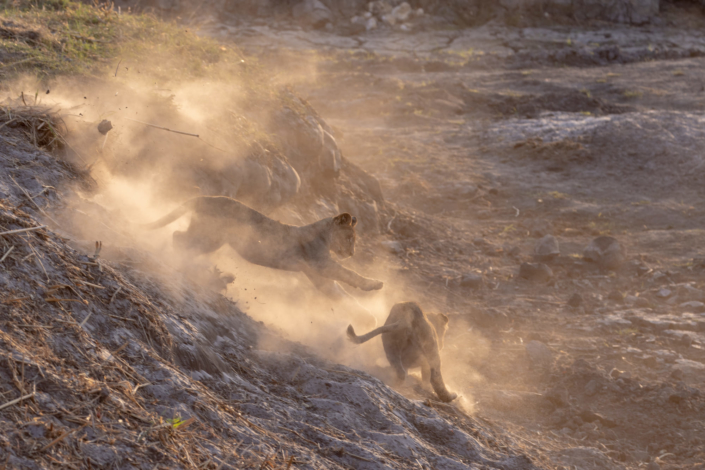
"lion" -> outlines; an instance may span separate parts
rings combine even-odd
[[[191,199],[160,219],[143,227],[150,230],[164,227],[190,212],[194,214],[186,231],[174,231],[173,242],[177,249],[188,250],[197,254],[206,254],[214,252],[227,243],[246,260],[254,264],[277,269],[304,273],[319,290],[334,298],[344,298],[346,293],[333,281],[339,281],[365,291],[378,290],[383,287],[383,282],[366,278],[334,261],[329,253],[333,251],[341,260],[354,255],[356,237],[355,226],[358,220],[348,213],[323,219],[306,226],[292,226],[274,220],[236,200],[225,196],[202,196]]]
[[[348,325],[347,332],[348,337],[354,344],[361,344],[380,334],[388,361],[395,371],[400,382],[406,379],[408,369],[412,368],[421,367],[422,379],[425,383],[430,382],[439,399],[444,402],[449,402],[457,398],[457,394],[449,392],[444,383],[441,372],[441,361],[439,352],[443,347],[444,338],[448,327],[448,317],[443,314],[432,314],[426,315],[414,301],[394,304],[384,325],[362,336],[357,336],[352,325]]]

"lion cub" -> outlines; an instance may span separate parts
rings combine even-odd
[[[174,246],[179,249],[187,250],[195,254],[205,254],[214,252],[226,243],[246,260],[254,264],[277,269],[304,273],[318,289],[332,297],[341,297],[333,281],[339,281],[365,291],[377,290],[383,288],[383,282],[366,278],[334,261],[330,254],[331,250],[342,259],[350,257],[354,254],[356,236],[355,227],[357,219],[348,213],[326,218],[305,226],[291,226],[274,220],[234,199],[222,196],[204,196],[191,199],[157,221],[142,226],[147,229],[161,228],[173,222],[187,213],[193,214],[189,227],[186,231],[174,231],[173,236]]]
[[[444,337],[448,327],[448,317],[443,314],[432,314],[426,315],[415,302],[403,302],[393,306],[384,326],[378,328],[362,336],[357,336],[352,325],[348,325],[347,332],[348,337],[354,344],[361,344],[380,334],[386,355],[399,380],[403,382],[406,378],[408,369],[412,368],[421,367],[423,382],[430,382],[440,401],[449,402],[457,398],[457,394],[448,392],[441,374],[441,361],[439,352],[443,347]]]

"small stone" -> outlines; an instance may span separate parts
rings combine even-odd
[[[669,289],[665,288],[661,288],[656,294],[656,296],[660,298],[665,299],[671,296],[674,293]]]
[[[679,369],[673,369],[670,375],[674,380],[680,381],[684,378],[684,374],[683,370]]]
[[[595,395],[598,391],[600,387],[599,383],[594,379],[589,381],[587,385],[585,387],[585,393],[587,396],[591,396]]]
[[[103,135],[106,135],[113,127],[111,123],[111,121],[106,120],[102,120],[99,124],[97,128],[99,132]]]
[[[535,340],[532,340],[526,344],[525,349],[529,358],[533,365],[543,368],[552,366],[553,361],[553,354],[546,344]]]
[[[460,282],[460,286],[464,288],[468,288],[474,290],[482,288],[484,280],[482,275],[474,272],[469,272],[471,273],[466,273],[462,275]]]
[[[613,290],[607,294],[607,299],[611,300],[615,302],[621,303],[624,301],[624,297],[622,293],[617,290]]]
[[[634,303],[634,307],[639,308],[652,308],[653,304],[647,299],[643,297],[637,297],[635,302]]]
[[[657,462],[653,461],[651,462],[649,462],[646,467],[646,470],[661,470],[661,468],[659,464]]]
[[[596,263],[600,268],[612,270],[618,269],[621,265],[625,258],[624,250],[616,238],[607,236],[599,236],[592,241],[585,249],[583,255],[585,260]]]
[[[507,255],[511,257],[518,257],[521,253],[521,251],[519,247],[517,246],[513,246],[507,250]]]
[[[375,17],[371,17],[369,18],[368,18],[365,24],[366,30],[369,31],[377,28],[378,24],[377,20]]]
[[[576,308],[582,305],[583,303],[583,297],[578,293],[574,293],[567,302],[570,307]]]
[[[526,262],[521,264],[518,276],[524,279],[535,282],[545,282],[549,280],[553,277],[553,273],[550,267],[542,263],[530,263]]]
[[[553,259],[560,254],[559,245],[557,239],[552,235],[546,235],[539,240],[535,246],[534,251],[534,258],[539,261],[549,261]]]
[[[621,371],[615,368],[614,368],[610,371],[609,375],[611,378],[616,379],[620,377],[623,373],[623,371]]]

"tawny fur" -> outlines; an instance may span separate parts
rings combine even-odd
[[[444,383],[441,372],[441,361],[439,352],[443,347],[443,342],[448,326],[448,317],[443,314],[432,314],[426,315],[415,302],[405,302],[394,305],[384,325],[364,335],[357,336],[352,325],[348,326],[347,331],[348,339],[357,344],[361,344],[381,334],[384,348],[387,357],[399,380],[404,381],[410,368],[421,367],[423,380],[430,383],[441,401],[449,402],[457,398],[457,394],[449,392]]]
[[[307,226],[291,226],[274,220],[234,199],[221,196],[203,196],[188,200],[176,209],[153,223],[145,225],[145,229],[156,229],[166,226],[188,213],[194,213],[187,231],[174,231],[173,236],[174,247],[198,254],[212,253],[227,244],[248,261],[254,264],[281,270],[303,272],[321,290],[327,293],[336,291],[332,281],[339,281],[366,291],[382,289],[383,282],[366,278],[342,266],[331,258],[330,250],[343,259],[354,255],[356,218],[347,213],[323,219]]]

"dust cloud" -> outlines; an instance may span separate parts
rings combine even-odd
[[[203,79],[180,81],[175,77],[167,84],[159,84],[136,73],[148,64],[123,64],[119,76],[96,80],[61,78],[49,84],[50,94],[43,94],[37,104],[55,107],[68,127],[66,159],[89,172],[97,184],[92,191],[79,191],[83,200],[74,201],[78,209],[62,214],[62,218],[85,243],[100,239],[104,244],[146,251],[174,270],[174,274],[207,284],[220,272],[232,274],[236,280],[227,287],[226,295],[254,318],[265,323],[286,338],[307,345],[323,357],[366,371],[394,386],[395,382],[379,338],[358,346],[347,341],[344,331],[351,322],[361,334],[383,323],[395,302],[414,300],[428,313],[441,310],[416,290],[404,285],[382,261],[369,273],[360,274],[385,280],[382,292],[368,293],[355,292],[347,301],[336,302],[319,293],[303,274],[276,270],[250,264],[227,246],[212,254],[193,259],[171,247],[171,233],[187,228],[190,219],[187,215],[165,228],[148,232],[139,226],[158,219],[191,197],[202,195],[221,195],[235,197],[285,223],[302,225],[316,221],[308,210],[302,210],[298,200],[272,211],[268,205],[257,206],[257,201],[239,198],[239,189],[248,182],[238,176],[250,155],[262,147],[261,142],[271,138],[274,105],[237,83]],[[473,388],[483,379],[468,368],[466,348],[477,354],[478,334],[470,332],[447,341],[443,353],[443,375],[449,388],[461,395],[457,402],[466,412],[473,412]],[[316,77],[316,67],[307,62],[293,61],[291,71],[277,71],[268,86],[274,89]],[[13,100],[23,91],[26,97],[46,86],[29,77],[5,86]],[[431,385],[421,385],[420,372],[412,371],[401,393],[415,394],[414,388],[422,386],[429,392]],[[111,121],[112,129],[104,135],[96,127],[104,120]],[[259,347],[269,350],[283,350],[269,338]],[[100,223],[92,223],[93,210],[100,214]],[[338,214],[332,210],[325,217]]]

